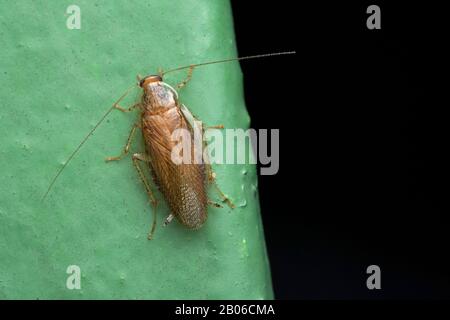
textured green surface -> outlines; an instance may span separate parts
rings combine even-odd
[[[114,112],[95,133],[63,173],[45,202],[39,201],[54,174],[77,144],[115,100],[134,82],[137,74],[154,73],[158,67],[167,68],[236,55],[230,7],[228,1],[210,0],[154,1],[75,1],[81,9],[81,30],[67,30],[65,11],[72,1],[0,1],[0,140],[1,181],[0,186],[0,298],[64,298],[123,298],[176,299],[231,298],[265,299],[273,297],[269,270],[259,212],[255,167],[248,165],[218,165],[214,167],[222,190],[239,206],[235,210],[210,208],[207,224],[199,231],[186,230],[176,222],[163,229],[162,222],[168,211],[164,203],[160,206],[157,230],[153,242],[146,239],[151,220],[151,209],[143,188],[129,158],[116,163],[105,164],[104,158],[120,152],[136,115]],[[250,121],[243,102],[242,77],[238,62],[197,68],[192,81],[180,94],[183,102],[207,124],[223,124],[229,128],[247,128]],[[66,267],[73,264],[80,266],[82,274],[81,290],[66,290]],[[177,83],[186,74],[178,73],[166,77],[168,83]],[[134,152],[142,151],[140,136],[132,147]],[[129,100],[136,98],[137,90]]]

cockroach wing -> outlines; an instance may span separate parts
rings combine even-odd
[[[164,196],[172,212],[180,223],[191,229],[197,229],[206,221],[207,215],[207,197],[205,189],[205,169],[203,164],[177,164],[172,161],[171,156],[172,149],[177,142],[172,140],[172,133],[177,129],[185,129],[191,131],[191,146],[194,146],[192,129],[178,107],[154,114],[145,114],[142,118],[142,130],[146,147],[146,151],[150,158],[150,164],[154,179]]]
[[[188,123],[191,128],[195,130],[202,130],[202,125],[200,121],[196,120],[196,119],[187,107],[183,104],[181,104],[180,109],[185,119]]]

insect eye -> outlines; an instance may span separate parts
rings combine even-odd
[[[145,79],[145,78],[141,80],[140,79],[139,85],[142,89]]]

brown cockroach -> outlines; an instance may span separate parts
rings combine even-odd
[[[185,69],[189,69],[187,78],[177,85],[178,90],[185,86],[192,76],[192,72],[195,67],[218,63],[248,59],[290,54],[294,54],[296,52],[280,52],[274,53],[212,61],[175,68],[165,72],[161,71],[156,75],[150,75],[138,80],[138,85],[143,91],[141,101],[128,108],[123,108],[119,104],[135,86],[129,88],[102,117],[72,153],[51,182],[43,198],[44,199],[63,170],[87,140],[113,109],[117,109],[125,113],[139,108],[141,112],[138,122],[133,125],[122,153],[115,157],[108,157],[105,161],[112,161],[119,160],[129,153],[130,146],[136,130],[140,128],[142,132],[145,146],[144,153],[134,153],[132,157],[133,163],[144,185],[153,208],[153,222],[147,239],[152,239],[156,224],[156,212],[157,202],[149,182],[141,167],[140,162],[147,163],[156,184],[166,200],[171,212],[165,221],[165,226],[175,217],[180,223],[190,229],[198,229],[204,224],[207,218],[207,205],[222,206],[209,200],[207,196],[206,185],[212,182],[223,201],[233,208],[233,203],[220,190],[214,180],[215,176],[206,160],[200,163],[176,164],[171,160],[171,152],[176,142],[172,140],[172,133],[178,129],[185,129],[191,132],[196,128],[195,118],[185,106],[179,102],[177,91],[163,81],[163,76],[168,73]],[[190,134],[192,145],[195,145],[194,136]],[[220,125],[213,128],[224,128]]]

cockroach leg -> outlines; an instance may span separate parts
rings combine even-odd
[[[221,197],[223,202],[224,202],[232,209],[236,208],[235,207],[234,203],[226,196],[225,195],[220,189],[215,181],[214,180],[213,184],[215,188]]]
[[[128,137],[127,142],[122,152],[119,156],[109,157],[106,158],[105,161],[116,161],[120,160],[125,156],[128,154],[134,135],[135,132],[139,125],[138,123],[135,123],[132,128],[130,132]]]
[[[223,206],[218,203],[208,199],[208,204],[214,207],[218,208],[222,208]]]
[[[181,82],[177,85],[177,88],[180,89],[182,88],[191,80],[194,68],[194,66],[190,66],[188,72],[187,77]]]
[[[220,124],[221,125],[208,126],[204,127],[205,130],[210,129],[224,129],[224,125]]]
[[[214,185],[214,186],[216,190],[219,194],[222,199],[222,201],[226,203],[230,208],[234,209],[236,207],[235,206],[231,200],[221,191],[217,184],[215,179],[216,177],[215,173],[214,173],[210,164],[205,165],[205,169],[206,167],[208,177],[207,178],[209,183]]]
[[[219,194],[221,197],[223,202],[227,203],[228,206],[233,209],[235,206],[231,200],[221,191],[216,182],[215,177],[216,179],[216,175],[215,173],[212,169],[211,163],[209,159],[208,154],[209,153],[205,152],[203,158],[204,164],[205,162],[205,167],[207,175],[207,180],[209,184],[213,184],[216,190]],[[207,148],[207,144],[204,140],[203,143],[204,148]]]
[[[147,193],[154,210],[153,215],[153,220],[150,232],[149,231],[148,238],[149,240],[153,239],[153,235],[156,227],[156,215],[157,201],[150,187],[150,185],[147,178],[144,173],[138,161],[141,161],[148,162],[149,160],[146,154],[142,154],[136,153],[132,156],[133,163],[145,187]]]
[[[134,111],[133,110],[141,105],[141,103],[136,103],[130,107],[129,108],[125,108],[121,107],[118,103],[115,103],[114,106],[114,108],[119,110],[125,113],[128,112]]]
[[[171,212],[167,217],[164,222],[164,226],[166,226],[173,220],[174,216]]]
[[[149,163],[150,161],[150,159],[147,154],[138,153],[134,153],[136,154],[133,154],[133,157],[143,162]]]

